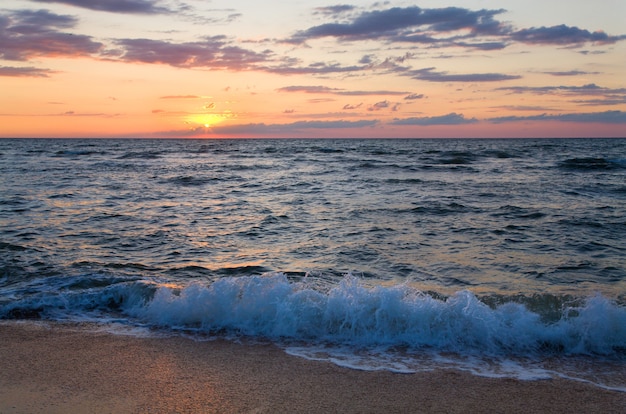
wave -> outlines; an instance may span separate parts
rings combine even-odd
[[[577,171],[602,171],[626,168],[626,162],[622,159],[611,159],[587,157],[585,158],[573,158],[562,161],[559,165],[561,169]]]
[[[160,159],[163,155],[163,151],[130,151],[116,158],[121,160],[138,159],[144,159],[149,160]]]
[[[600,295],[582,299],[550,297],[513,299],[493,296],[481,299],[469,291],[460,291],[448,297],[423,292],[405,284],[390,286],[368,286],[359,278],[348,275],[335,284],[323,283],[316,277],[289,277],[281,272],[258,276],[225,276],[210,283],[196,282],[183,286],[167,283],[156,283],[137,278],[96,275],[76,277],[53,277],[30,282],[26,285],[4,287],[0,311],[0,318],[89,319],[121,318],[132,324],[143,324],[157,328],[213,334],[217,333],[313,343],[329,343],[363,347],[381,346],[413,349],[435,349],[448,352],[475,352],[498,355],[626,355],[626,308]]]

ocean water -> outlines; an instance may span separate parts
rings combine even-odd
[[[189,335],[201,340],[217,337],[275,342],[291,354],[361,369],[409,372],[439,368],[463,369],[482,375],[535,379],[567,377],[626,392],[626,139],[446,140],[251,140],[1,139],[0,144],[0,319],[87,321],[119,333]]]

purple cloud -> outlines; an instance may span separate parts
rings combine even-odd
[[[48,77],[53,71],[47,69],[43,69],[31,67],[6,67],[0,66],[0,77]]]
[[[502,106],[493,107],[491,108],[497,109],[501,109],[509,111],[535,111],[533,112],[547,110],[551,109],[544,106],[522,105],[500,105]]]
[[[366,91],[354,90],[356,91],[341,91],[337,93],[338,95],[349,96],[358,96],[379,95],[392,95],[390,96],[404,95],[408,92],[404,91],[379,90]]]
[[[259,53],[235,46],[231,46],[225,36],[205,37],[202,41],[195,42],[173,43],[167,41],[147,39],[122,39],[115,41],[121,48],[119,60],[127,62],[159,64],[165,64],[177,67],[206,67],[235,70],[242,70],[249,69],[259,62],[263,62],[268,58],[267,53]]]
[[[408,92],[400,91],[382,90],[364,91],[356,90],[352,91],[336,88],[332,88],[324,86],[297,86],[290,86],[277,89],[280,92],[299,92],[321,94],[331,94],[347,96],[356,96],[379,95],[404,95]]]
[[[258,67],[258,69],[277,74],[286,75],[297,75],[302,74],[306,75],[308,74],[317,75],[337,73],[345,73],[362,71],[368,67],[366,66],[342,66],[341,64],[337,63],[315,62],[306,66],[297,66],[297,62],[289,61],[288,62],[275,66]]]
[[[568,71],[552,71],[542,72],[549,75],[561,77],[574,76],[595,74],[599,74],[599,72],[589,72],[577,70],[572,70]]]
[[[626,94],[626,88],[619,88],[613,89],[599,86],[592,83],[580,86],[546,86],[538,87],[518,86],[497,88],[497,90],[509,91],[513,93],[531,93],[540,95],[547,94],[574,95],[594,95],[617,94]]]
[[[24,61],[34,57],[47,57],[58,56],[71,57],[92,55],[99,52],[103,45],[95,41],[89,36],[66,33],[59,30],[75,27],[77,21],[74,17],[65,15],[58,15],[45,10],[34,11],[26,10],[20,10],[8,15],[0,16],[0,57],[7,60]]]
[[[403,99],[407,100],[413,100],[422,99],[425,97],[424,94],[415,94],[415,93],[408,95]]]
[[[571,46],[581,45],[586,43],[611,44],[626,39],[626,35],[618,36],[610,36],[602,31],[591,32],[587,30],[576,27],[567,26],[562,24],[557,26],[524,29],[511,33],[510,37],[517,42],[532,44]]]
[[[503,49],[508,46],[508,42],[455,42],[454,44],[455,46],[464,47],[470,49],[475,49],[485,51],[499,50]]]
[[[311,27],[295,34],[289,41],[293,43],[301,43],[307,40],[324,37],[335,37],[345,40],[358,40],[378,38],[387,38],[395,41],[416,42],[425,43],[439,41],[427,34],[419,34],[423,32],[431,32],[446,33],[469,28],[473,34],[498,34],[502,32],[502,24],[494,20],[494,16],[504,12],[504,10],[485,10],[473,11],[463,8],[453,7],[434,9],[422,9],[415,6],[403,8],[395,7],[384,10],[378,10],[362,12],[350,21],[339,23],[329,23]]]
[[[580,105],[587,106],[603,106],[622,105],[626,104],[626,94],[624,95],[606,95],[605,97],[598,99],[571,100],[572,102]]]
[[[391,125],[409,125],[422,126],[445,125],[456,125],[471,124],[479,121],[475,118],[467,119],[464,115],[455,113],[454,112],[449,114],[441,116],[425,117],[414,117],[401,119],[397,118],[390,122]]]
[[[169,10],[165,8],[156,6],[155,1],[147,0],[32,0],[41,3],[60,3],[93,10],[120,13],[143,14],[156,14],[169,12]]]
[[[304,43],[309,40],[325,37],[332,37],[345,41],[353,41],[379,39],[393,43],[411,43],[428,45],[432,47],[461,47],[486,51],[503,49],[513,42],[544,45],[579,46],[583,44],[611,44],[626,39],[626,35],[612,36],[602,31],[591,32],[587,30],[565,25],[546,27],[518,29],[497,20],[496,16],[506,11],[502,9],[489,9],[473,10],[457,7],[423,9],[416,6],[408,7],[394,7],[382,10],[366,11],[346,16],[345,11],[355,12],[352,8],[345,10],[338,6],[334,13],[331,8],[325,15],[338,17],[342,20],[318,25],[296,32],[287,42],[297,44]]]
[[[329,15],[340,15],[354,10],[357,7],[350,5],[333,5],[335,6],[317,7],[316,6],[314,14]]]
[[[324,86],[299,86],[295,85],[297,86],[293,86],[283,87],[276,90],[279,92],[294,92],[315,93],[335,93],[342,90],[337,88],[332,88]]]
[[[509,91],[516,94],[529,93],[539,95],[553,95],[571,97],[577,97],[590,96],[595,99],[586,99],[572,100],[571,102],[581,105],[592,106],[621,105],[626,103],[626,88],[610,88],[602,87],[592,83],[580,86],[552,86],[534,87],[518,86],[498,88],[495,90]]]
[[[487,121],[494,123],[499,123],[531,121],[554,121],[580,123],[593,123],[626,124],[626,112],[622,111],[605,111],[603,112],[582,113],[568,114],[545,114],[530,116],[512,116],[492,118]]]
[[[407,72],[412,78],[432,82],[493,82],[520,79],[522,76],[494,73],[484,73],[462,74],[449,74],[446,72],[435,72],[433,68],[425,68],[423,69],[415,70]]]
[[[366,110],[371,111],[378,111],[384,109],[389,108],[391,104],[389,101],[385,100],[386,101],[381,101],[374,104],[367,108],[369,109]]]
[[[333,121],[300,121],[284,124],[267,124],[263,123],[236,125],[219,125],[212,128],[212,132],[217,134],[232,135],[248,135],[252,136],[291,133],[295,131],[309,130],[342,129],[372,127],[378,124],[379,120],[360,120],[356,121],[337,120]]]

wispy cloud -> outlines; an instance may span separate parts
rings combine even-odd
[[[513,93],[529,93],[542,95],[543,94],[579,95],[591,95],[614,94],[626,94],[626,88],[615,88],[617,89],[602,87],[593,83],[580,86],[556,85],[558,86],[543,86],[539,87],[527,86],[522,86],[500,87],[495,90],[509,91]]]
[[[173,100],[182,99],[198,99],[202,97],[195,95],[165,95],[167,96],[162,96],[158,98],[161,99],[175,99]]]
[[[500,105],[502,106],[492,107],[494,109],[512,111],[530,111],[534,112],[550,110],[551,109],[544,106],[532,105]]]
[[[600,73],[598,72],[591,72],[576,70],[571,70],[569,71],[549,71],[543,72],[543,73],[554,76],[561,77],[575,76],[588,75],[595,75]]]
[[[622,40],[626,39],[626,35],[612,36],[602,31],[597,31],[593,32],[573,26],[568,26],[563,24],[555,26],[524,29],[516,31],[510,34],[511,39],[515,41],[528,44],[543,45],[577,46],[589,43],[602,44],[612,44]]]
[[[281,124],[267,124],[263,123],[232,125],[219,125],[212,128],[212,132],[216,134],[233,135],[247,135],[254,136],[258,135],[287,134],[297,131],[342,129],[361,128],[372,127],[378,124],[379,120],[360,120],[354,121],[338,120],[332,121],[299,121],[291,123]]]
[[[315,62],[304,66],[300,65],[300,62],[294,62],[290,60],[287,62],[280,62],[277,64],[271,61],[269,66],[257,66],[257,69],[272,73],[283,75],[314,75],[337,74],[355,72],[360,72],[369,68],[367,65],[350,65],[346,66],[336,62]]]
[[[40,3],[60,3],[93,10],[117,13],[146,14],[157,14],[170,12],[167,8],[158,6],[159,1],[145,0],[31,0]]]
[[[392,103],[386,100],[375,103],[366,109],[369,111],[378,111],[389,108],[391,107]]]
[[[406,100],[414,100],[426,98],[424,94],[416,94],[414,93],[409,95],[403,98]]]
[[[305,86],[296,85],[292,86],[288,86],[277,89],[278,92],[298,92],[314,94],[331,94],[347,96],[365,96],[372,95],[376,96],[385,95],[405,95],[409,92],[404,91],[382,90],[347,90],[339,88],[333,88],[319,85],[311,86]]]
[[[356,6],[351,5],[342,4],[344,5],[339,5],[320,7],[316,7],[313,14],[317,14],[327,16],[336,16],[341,15],[345,13],[350,12],[356,9]]]
[[[343,90],[341,89],[318,85],[312,86],[294,85],[292,86],[282,87],[276,90],[279,92],[295,92],[323,94],[328,93],[336,93]]]
[[[496,82],[508,80],[520,79],[522,77],[518,75],[510,75],[498,73],[477,73],[455,74],[451,74],[447,72],[437,72],[433,67],[410,71],[405,73],[407,76],[411,76],[412,78],[431,82]]]
[[[449,113],[449,114],[440,116],[424,117],[397,118],[390,122],[391,125],[410,125],[423,126],[446,125],[456,125],[471,124],[479,121],[475,118],[466,118],[464,115],[456,113]]]
[[[494,123],[496,123],[539,121],[557,121],[562,122],[585,123],[623,124],[626,124],[626,112],[622,111],[605,111],[603,112],[580,113],[564,114],[545,114],[529,116],[511,116],[491,118],[487,120]]]
[[[567,85],[534,87],[528,86],[517,86],[496,88],[496,90],[507,91],[516,94],[522,94],[526,93],[538,95],[553,95],[567,98],[578,97],[586,97],[584,96],[595,97],[592,99],[579,99],[571,100],[571,102],[582,105],[591,106],[599,106],[620,105],[626,103],[626,88],[605,88],[592,83],[580,86],[565,86]]]
[[[380,96],[382,95],[397,96],[405,95],[409,92],[403,91],[381,90],[369,90],[371,91],[363,90],[355,90],[351,91],[347,90],[336,93],[339,95],[348,96],[368,96],[366,95]]]
[[[51,74],[55,72],[48,69],[44,69],[32,67],[14,67],[0,66],[0,76],[11,77],[47,77]]]

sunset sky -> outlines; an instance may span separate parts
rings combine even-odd
[[[626,0],[495,0],[343,2],[315,0],[308,1],[136,0],[3,0],[0,6],[0,137],[529,137],[626,137]]]

